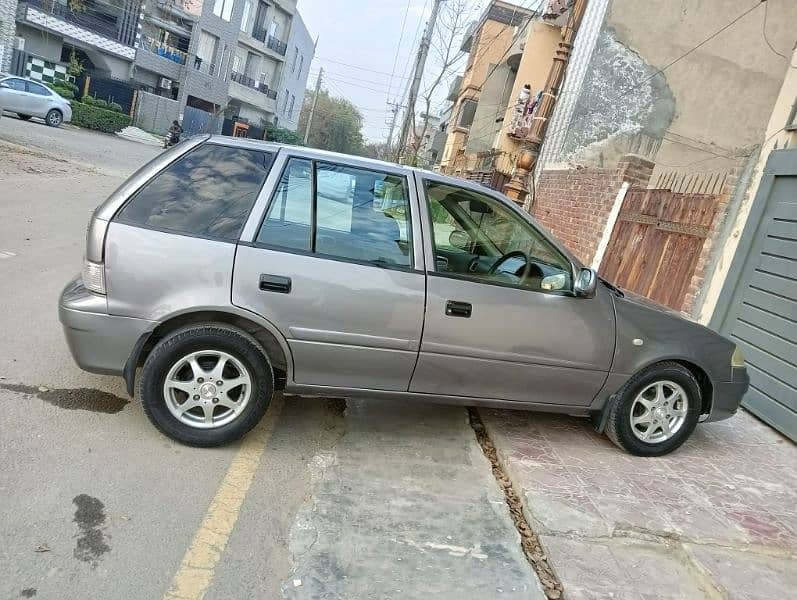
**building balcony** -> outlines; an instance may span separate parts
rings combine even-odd
[[[530,114],[520,115],[516,113],[512,120],[508,126],[506,132],[509,137],[518,140],[529,140],[531,129],[533,123],[534,115]]]
[[[457,75],[452,81],[449,88],[447,96],[447,100],[454,102],[458,99],[463,79],[462,75]]]
[[[261,81],[256,80],[244,74],[233,71],[231,74],[230,79],[234,82],[263,94],[269,99],[276,100],[277,96],[277,91],[269,88],[268,85]]]
[[[196,55],[194,58],[193,65],[194,69],[199,72],[211,76],[216,76],[218,72],[218,68],[216,64],[209,61],[204,60]]]
[[[287,51],[287,44],[273,36],[268,36],[266,43],[267,47],[272,50],[276,52],[282,56],[285,56]]]
[[[165,12],[180,19],[193,22],[197,21],[202,12],[202,0],[156,0],[155,5]]]
[[[230,79],[229,93],[230,97],[242,103],[250,105],[263,111],[272,113],[276,112],[276,100],[277,94],[276,90],[271,90],[268,86],[241,73],[233,72]]]
[[[18,19],[39,28],[67,37],[129,60],[133,60],[135,56],[134,44],[140,10],[140,2],[129,3],[123,10],[116,5],[90,0],[85,11],[73,11],[67,5],[54,0],[27,0],[18,4]]]
[[[176,48],[157,41],[149,37],[141,37],[141,47],[146,50],[177,64],[182,65],[186,64],[188,56],[187,53]]]

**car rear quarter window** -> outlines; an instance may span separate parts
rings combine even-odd
[[[226,241],[237,241],[244,223],[270,170],[274,157],[273,153],[258,150],[232,147],[208,143],[193,150],[153,178],[128,201],[114,220],[124,223],[177,233]]]
[[[4,83],[14,90],[25,92],[25,81],[19,79],[11,78],[4,80]]]

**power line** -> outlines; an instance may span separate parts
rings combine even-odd
[[[332,59],[315,56],[315,58],[321,60],[345,66],[351,68],[373,73],[390,76],[390,73],[383,71],[357,66],[347,62],[338,61]],[[405,77],[400,77],[403,79],[408,79]],[[400,76],[395,75],[396,78]]]
[[[405,30],[409,9],[411,4],[411,0],[408,0],[405,8],[399,40],[397,45],[388,85],[388,99],[389,101],[394,76],[398,59]]]
[[[768,5],[765,0],[761,0],[764,4],[764,16],[762,26],[762,35],[764,40],[766,44],[772,52],[778,56],[783,58],[789,62],[789,68],[797,68],[797,66],[791,64],[791,57],[788,56],[778,51],[773,45],[768,38],[767,34],[766,29],[768,18]]]

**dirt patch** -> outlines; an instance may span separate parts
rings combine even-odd
[[[525,556],[537,575],[548,598],[554,600],[562,598],[563,590],[562,585],[557,578],[548,562],[547,556],[543,550],[537,536],[533,531],[523,513],[521,500],[514,488],[507,474],[499,462],[496,449],[489,436],[476,408],[468,408],[469,420],[484,454],[491,463],[493,475],[501,488],[513,522],[521,538],[521,545]]]
[[[0,389],[19,393],[36,397],[56,407],[68,410],[83,410],[94,412],[111,414],[120,412],[130,401],[100,390],[88,388],[58,389],[52,389],[19,384],[9,384],[1,383]]]

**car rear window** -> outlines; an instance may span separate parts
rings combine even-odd
[[[171,165],[151,180],[129,200],[115,219],[119,222],[172,232],[227,241],[237,241],[242,228],[273,163],[273,153],[258,150],[230,147],[214,144],[203,144]]]

